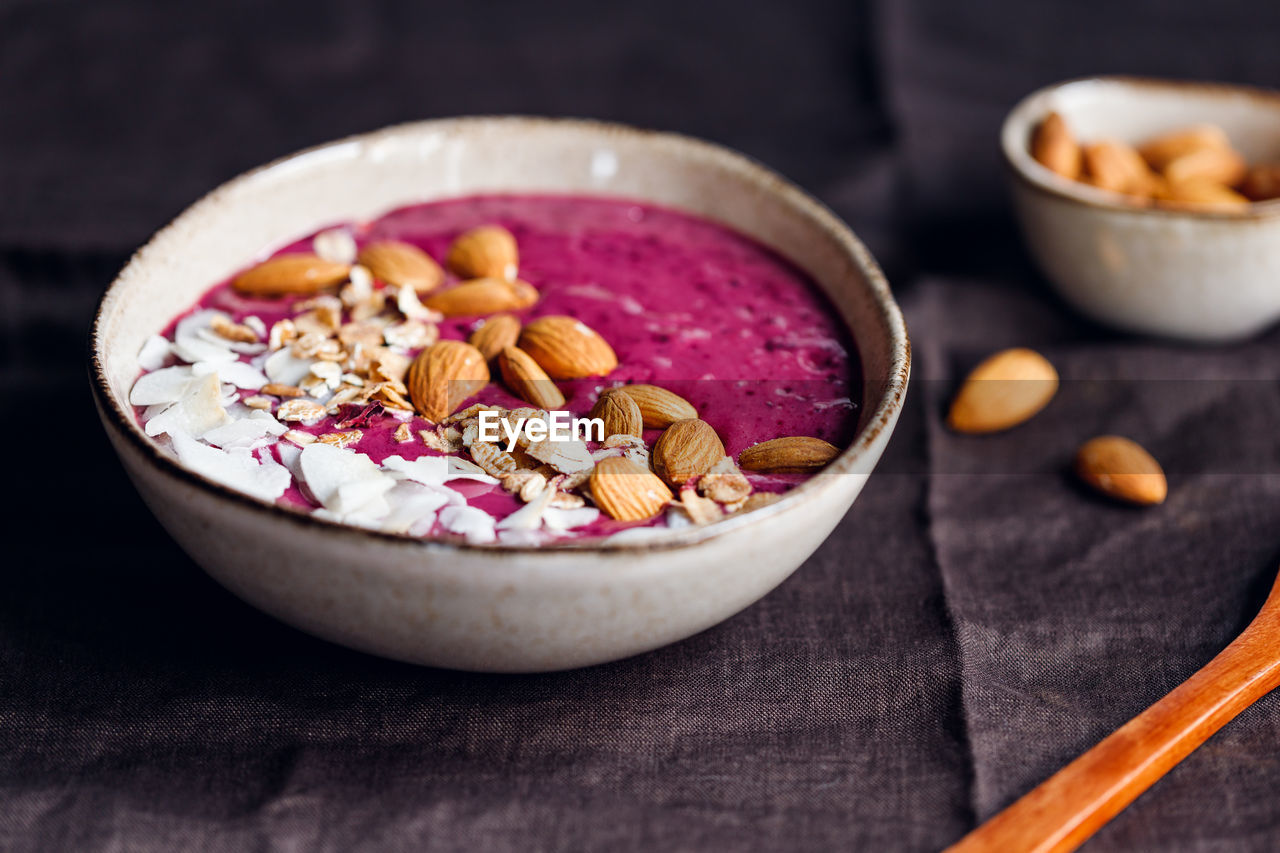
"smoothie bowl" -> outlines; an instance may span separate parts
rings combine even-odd
[[[402,126],[311,149],[236,179],[194,205],[139,252],[104,296],[93,330],[92,379],[104,424],[131,477],[161,522],[210,574],[246,601],[304,630],[364,650],[418,663],[477,670],[540,671],[605,662],[685,638],[735,613],[775,587],[817,547],[848,509],[885,446],[901,407],[910,364],[905,327],[874,260],[839,221],[800,191],[735,153],[693,140],[594,123],[521,119],[463,119]]]

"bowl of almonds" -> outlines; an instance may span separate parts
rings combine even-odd
[[[1238,86],[1111,77],[1071,81],[1037,91],[1020,102],[1004,121],[1000,142],[1012,176],[1014,208],[1032,255],[1050,282],[1069,303],[1090,317],[1125,330],[1201,342],[1229,341],[1253,335],[1280,319],[1280,169],[1280,93]]]
[[[314,635],[369,652],[415,663],[479,671],[536,672],[607,662],[677,641],[724,620],[774,589],[818,547],[852,505],[889,439],[903,403],[911,358],[903,319],[875,262],[843,223],[802,191],[737,153],[696,140],[592,122],[518,118],[436,120],[386,129],[307,150],[236,178],[196,203],[139,250],[103,297],[92,332],[90,376],[102,422],[132,481],[165,528],[204,570],[250,604]]]

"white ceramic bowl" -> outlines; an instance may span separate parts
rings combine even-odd
[[[1097,78],[1062,83],[1037,91],[1020,102],[1003,122],[1001,145],[1013,176],[1013,195],[1017,215],[1035,260],[1063,297],[1080,311],[1100,321],[1128,330],[1204,342],[1226,341],[1251,335],[1280,319],[1280,201],[1265,202],[1238,213],[1188,211],[1135,206],[1110,193],[1062,177],[1043,167],[1029,155],[1028,144],[1032,130],[1050,111],[1060,112],[1077,137],[1085,142],[1110,137],[1134,143],[1166,131],[1205,122],[1221,125],[1248,163],[1280,162],[1280,94],[1246,87],[1122,78]]]
[[[437,120],[389,128],[304,151],[232,180],[188,209],[135,255],[102,299],[92,334],[92,381],[101,417],[126,470],[159,520],[196,562],[243,600],[299,628],[348,646],[402,660],[458,669],[517,672],[563,669],[614,660],[683,639],[736,613],[774,588],[814,551],[848,510],[888,441],[904,400],[910,357],[904,321],[875,262],[846,226],[817,202],[774,174],[732,151],[687,138],[589,122],[515,118]],[[867,388],[859,437],[827,470],[769,507],[704,528],[686,529],[652,544],[512,548],[430,542],[333,524],[232,491],[181,467],[137,427],[126,402],[141,344],[210,286],[262,251],[336,221],[370,218],[403,204],[486,191],[538,191],[617,194],[674,206],[722,221],[770,245],[808,270],[828,293],[858,342]]]

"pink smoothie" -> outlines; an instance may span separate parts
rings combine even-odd
[[[731,457],[760,441],[788,435],[817,436],[843,448],[855,437],[862,378],[856,351],[829,303],[805,273],[760,244],[723,226],[680,212],[616,198],[495,194],[404,207],[371,222],[350,224],[360,245],[385,238],[414,243],[441,262],[451,241],[462,231],[482,224],[502,224],[516,236],[520,254],[519,277],[539,289],[540,299],[521,319],[557,313],[577,317],[604,337],[617,353],[619,366],[609,377],[559,382],[569,411],[585,417],[603,389],[631,382],[653,383],[683,395],[718,433]],[[240,319],[253,313],[269,325],[292,314],[289,300],[253,300],[237,295],[226,281],[211,289],[194,308],[215,308]],[[364,438],[353,448],[379,462],[394,453],[409,458],[434,453],[418,442],[399,444],[391,437],[399,421],[377,413],[363,426]],[[501,518],[521,505],[499,487],[453,481],[469,502]],[[749,475],[757,491],[783,491],[804,480],[803,475]],[[441,339],[466,339],[483,318],[450,318],[440,323]],[[470,401],[514,407],[525,405],[495,381]],[[575,537],[604,535],[629,526],[604,519],[572,532]],[[314,507],[295,485],[280,501]],[[331,419],[307,430],[319,434],[337,429],[337,420]],[[310,251],[310,236],[279,251]],[[651,447],[659,431],[648,431],[644,438]],[[414,431],[429,423],[415,418]]]

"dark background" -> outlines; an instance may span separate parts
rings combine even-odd
[[[0,603],[0,850],[273,849],[940,849],[1199,668],[1246,623],[1272,581],[1280,548],[1280,477],[1203,470],[1209,445],[1273,458],[1279,338],[1205,350],[1116,336],[1069,314],[1028,266],[1006,209],[994,137],[1002,114],[1026,91],[1070,76],[1117,72],[1280,85],[1280,3],[939,0],[757,3],[82,3],[0,2],[0,393],[5,401],[7,517]],[[424,670],[349,653],[273,623],[217,588],[174,546],[137,500],[101,435],[87,395],[83,350],[93,303],[132,250],[188,203],[238,172],[302,146],[400,121],[447,115],[506,112],[599,117],[699,135],[755,155],[810,190],[851,223],[884,261],[907,312],[918,357],[912,401],[883,467],[833,537],[774,595],[723,625],[668,649],[608,666],[544,677],[493,677]],[[1270,850],[1280,846],[1280,704],[1270,697],[1243,715],[1101,833],[1091,850]],[[1136,375],[1192,381],[1230,375],[1245,385],[1202,382],[1184,396],[1066,391],[1031,426],[977,445],[943,431],[937,416],[956,377],[994,346],[1037,346],[1067,378]],[[1175,471],[1167,504],[1143,513],[1109,505],[1073,487],[1063,472],[1076,443],[1099,431],[1133,434]],[[948,461],[980,449],[1023,475],[954,475]]]

